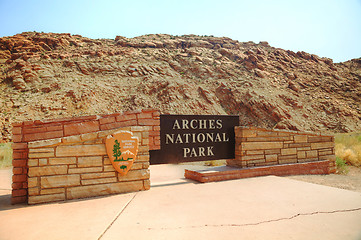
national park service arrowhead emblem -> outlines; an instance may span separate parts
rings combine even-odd
[[[106,147],[107,153],[112,164],[116,171],[122,175],[126,175],[132,166],[137,154],[138,150],[138,146],[139,140],[137,137],[133,137],[133,133],[128,131],[120,131],[108,136],[106,140]]]

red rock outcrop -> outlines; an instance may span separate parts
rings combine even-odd
[[[175,36],[160,34],[152,34],[129,39],[121,36],[111,39],[90,39],[78,35],[28,32],[8,37],[0,38],[0,81],[2,105],[0,117],[9,117],[10,122],[22,120],[60,117],[91,114],[102,114],[141,108],[158,108],[164,113],[193,114],[236,114],[241,116],[241,124],[271,128],[335,132],[361,131],[361,59],[355,59],[342,63],[333,63],[332,59],[319,57],[302,51],[298,52],[271,47],[268,43],[239,42],[226,37],[200,36],[193,35]]]

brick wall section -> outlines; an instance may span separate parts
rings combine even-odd
[[[149,126],[149,149],[152,150],[160,149],[160,130],[159,111],[150,108],[149,110],[135,111],[98,116],[95,115],[89,116],[61,119],[43,120],[29,121],[13,124],[13,167],[12,204],[27,202],[27,191],[28,185],[27,180],[28,166],[27,168],[28,152],[27,143],[33,141],[51,139],[100,131],[120,128],[130,126]]]
[[[248,167],[276,165],[281,164],[300,163],[318,161],[329,160],[329,173],[334,173],[336,169],[335,164],[335,159],[334,136],[311,133],[291,131],[275,130],[270,130],[257,128],[241,127],[235,127],[236,144],[235,149],[235,158],[227,161],[228,166],[240,167],[244,168]]]
[[[230,169],[222,171],[217,171],[214,167],[210,172],[204,171],[199,171],[185,170],[185,176],[186,178],[195,180],[203,183],[229,180],[254,177],[271,175],[280,176],[312,174],[329,174],[329,161],[325,160],[326,161],[319,161],[299,163],[275,165],[245,168]]]
[[[108,130],[65,137],[31,142],[28,143],[29,152],[28,169],[28,203],[31,204],[43,203],[111,194],[147,190],[150,188],[149,173],[149,127],[143,126],[135,126],[112,130]],[[133,165],[127,175],[123,176],[116,172],[111,163],[107,155],[105,145],[105,140],[107,136],[120,130],[131,131],[139,140],[139,144],[138,153]]]

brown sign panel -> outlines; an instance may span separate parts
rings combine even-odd
[[[159,150],[150,151],[150,164],[176,163],[181,162],[204,161],[220,159],[230,159],[234,158],[235,142],[234,127],[239,125],[239,116],[219,115],[160,115],[160,127],[161,149]]]

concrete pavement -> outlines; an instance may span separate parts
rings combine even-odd
[[[175,165],[151,166],[151,176],[152,188],[148,191],[57,203],[32,206],[9,206],[6,202],[6,190],[2,190],[0,198],[0,239],[123,239],[287,239],[361,239],[361,193],[313,184],[280,177],[269,176],[203,184],[192,182],[183,178],[184,168],[198,168],[197,166]],[[4,171],[0,170],[0,189],[5,189],[3,182]]]

